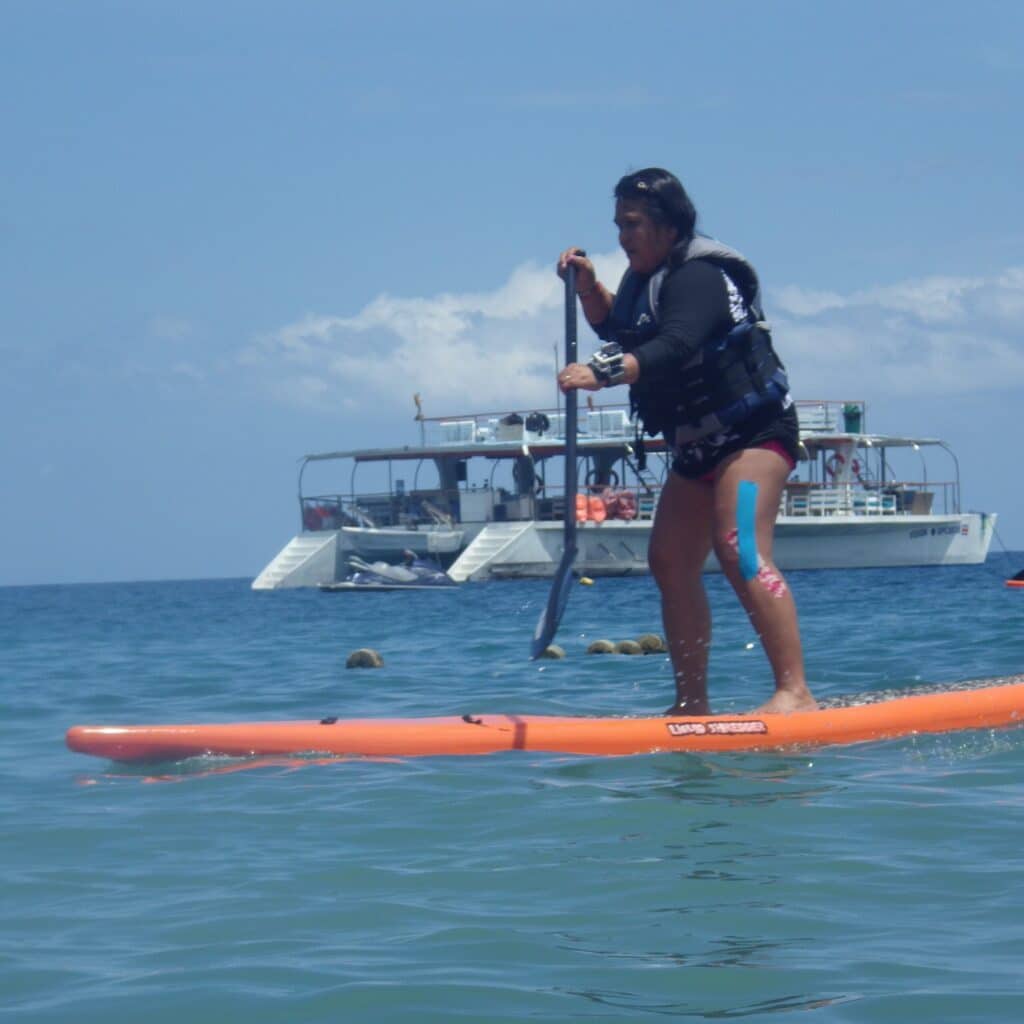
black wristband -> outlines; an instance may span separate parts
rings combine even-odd
[[[606,342],[595,354],[587,364],[603,387],[622,383],[625,379],[624,353],[620,345],[616,342]]]

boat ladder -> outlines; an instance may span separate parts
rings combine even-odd
[[[283,587],[311,586],[321,582],[333,582],[334,572],[335,546],[338,534],[334,531],[302,533],[292,539],[289,543],[259,575],[250,586],[255,590],[271,590]]]
[[[528,522],[489,523],[482,529],[448,570],[449,576],[458,582],[486,577],[490,566],[503,552],[535,524]]]

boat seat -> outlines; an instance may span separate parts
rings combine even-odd
[[[825,515],[848,514],[852,511],[850,504],[846,496],[838,490],[829,489],[811,491],[808,496],[810,515]]]
[[[883,510],[883,505],[881,497],[877,494],[870,494],[866,493],[856,495],[853,500],[853,506],[854,512],[867,515],[880,514]]]
[[[804,516],[809,514],[809,503],[807,494],[791,494],[788,499],[788,514],[794,516]]]

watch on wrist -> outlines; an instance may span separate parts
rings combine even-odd
[[[588,364],[598,381],[604,386],[620,384],[625,380],[624,354],[621,345],[616,342],[607,342],[594,354]]]

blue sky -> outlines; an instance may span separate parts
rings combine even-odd
[[[705,229],[746,252],[762,273],[769,313],[798,398],[865,398],[872,429],[945,437],[959,453],[966,507],[1001,513],[999,536],[1010,549],[1024,548],[1024,487],[1017,450],[1024,417],[1024,204],[1021,200],[1024,6],[1007,2],[642,4],[459,3],[54,3],[42,0],[1,9],[0,390],[4,470],[0,484],[0,584],[255,575],[297,529],[296,459],[306,452],[414,441],[412,392],[421,392],[429,415],[551,403],[551,347],[561,333],[555,255],[570,242],[595,253],[612,283],[619,267],[609,194],[621,173],[652,164],[674,169],[693,194]]]

